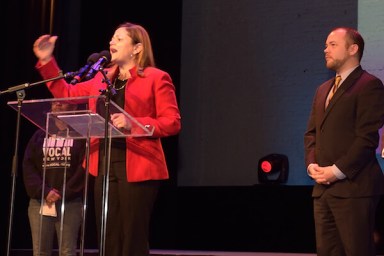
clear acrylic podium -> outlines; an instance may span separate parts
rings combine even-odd
[[[89,147],[91,138],[103,138],[108,137],[109,142],[112,138],[135,137],[143,137],[153,135],[154,128],[140,123],[112,101],[109,101],[109,113],[119,113],[124,115],[131,123],[131,128],[128,130],[121,130],[112,125],[110,121],[106,122],[104,116],[89,109],[89,101],[93,101],[97,102],[102,106],[104,106],[106,99],[104,96],[88,96],[86,97],[55,98],[32,100],[24,100],[21,109],[21,115],[45,132],[47,137],[53,136],[58,137],[76,139],[86,139],[86,174],[84,194],[83,218],[80,242],[80,255],[84,254],[85,220],[87,205],[88,177]],[[57,112],[52,112],[52,104],[60,103],[77,104],[76,110]],[[59,132],[54,123],[58,120],[64,123],[68,128],[63,132]],[[18,112],[20,106],[18,101],[11,101],[7,104]],[[65,200],[62,200],[61,212],[64,213],[65,207]],[[105,223],[107,209],[103,209],[103,215],[105,219],[101,221]],[[110,150],[108,149],[106,157],[107,162],[110,158]],[[108,196],[108,185],[105,189],[103,194]],[[63,194],[65,194],[65,181],[64,179],[63,190]],[[106,229],[102,227],[102,234]],[[108,127],[108,131],[105,131],[105,127]],[[41,196],[43,200],[44,190]],[[61,244],[59,240],[59,249]],[[105,173],[109,173],[108,169]],[[62,225],[60,230],[62,231]],[[100,246],[103,248],[103,244]]]
[[[50,136],[62,136],[64,135],[57,134],[53,125],[53,121],[57,118],[66,123],[70,128],[70,133],[65,135],[64,136],[76,139],[86,139],[91,137],[96,138],[105,138],[105,120],[103,116],[97,113],[92,112],[88,107],[88,103],[90,99],[100,101],[102,105],[105,101],[105,96],[88,96],[86,97],[56,98],[33,100],[24,100],[21,111],[22,116],[23,116],[39,128],[43,130]],[[127,117],[131,123],[131,129],[128,131],[122,131],[115,127],[110,122],[108,126],[109,128],[108,134],[113,138],[122,137],[136,137],[151,136],[153,133],[153,127],[146,126],[140,123],[112,101],[110,101],[110,113],[120,113]],[[63,102],[77,105],[77,109],[72,111],[58,112],[51,112],[51,105],[56,102]],[[18,105],[18,101],[12,101],[7,104],[17,111]]]

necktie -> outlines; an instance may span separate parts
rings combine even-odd
[[[335,79],[335,81],[333,87],[332,87],[330,92],[326,101],[326,107],[327,107],[330,101],[335,93],[339,87],[341,80],[341,76],[339,75],[337,75]]]

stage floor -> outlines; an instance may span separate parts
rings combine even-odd
[[[150,255],[153,256],[316,256],[316,254],[300,253],[293,253],[271,252],[234,252],[212,251],[198,251],[176,250],[160,250],[152,249]],[[12,250],[11,255],[14,256],[32,256],[32,252],[30,249],[22,250]],[[83,254],[83,256],[98,256],[98,250],[86,249]],[[378,254],[378,256],[384,256],[383,254]],[[57,256],[59,254],[53,254],[53,256]]]
[[[168,256],[182,256],[186,255],[191,256],[313,256],[316,254],[307,254],[293,253],[263,252],[231,252],[209,251],[198,251],[166,250],[151,250],[151,255]]]
[[[197,251],[175,250],[158,250],[154,249],[150,251],[150,256],[315,256],[315,254],[286,253],[256,252],[232,252],[210,251]],[[32,256],[32,249],[13,249],[11,253],[12,256]],[[98,250],[86,249],[83,254],[85,256],[98,256]],[[56,251],[56,255],[54,252],[53,256],[57,256],[58,254]]]

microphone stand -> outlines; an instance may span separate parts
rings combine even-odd
[[[69,77],[73,75],[73,71],[65,74],[63,74],[60,71],[59,76],[49,79],[33,83],[26,83],[10,87],[4,91],[0,91],[0,96],[6,93],[16,92],[17,98],[18,98],[17,113],[16,129],[14,153],[12,161],[12,173],[11,171],[12,181],[11,193],[10,204],[10,210],[8,227],[7,242],[7,248],[6,255],[10,256],[11,246],[12,228],[13,224],[14,204],[16,185],[16,181],[18,166],[18,158],[19,142],[20,130],[21,112],[23,101],[26,95],[24,89],[37,85],[41,84],[60,79]]]
[[[117,93],[113,87],[111,82],[106,75],[106,73],[103,68],[99,69],[103,76],[103,80],[107,85],[106,89],[100,92],[105,95],[105,101],[104,105],[105,109],[105,113],[104,136],[104,154],[102,160],[102,166],[103,166],[101,174],[103,175],[102,194],[102,207],[100,231],[100,235],[99,256],[105,256],[105,245],[106,231],[107,217],[108,205],[109,183],[110,157],[111,151],[111,137],[109,133],[110,105],[111,96],[115,95]]]
[[[23,90],[18,90],[16,94],[18,99],[17,112],[17,120],[16,131],[15,142],[14,155],[12,161],[12,178],[11,197],[10,204],[9,225],[8,233],[7,248],[7,256],[11,255],[10,254],[11,239],[13,218],[12,219],[14,212],[14,200],[15,196],[16,182],[18,163],[18,159],[19,135],[20,125],[21,113],[21,109],[23,100],[25,97],[25,91]]]

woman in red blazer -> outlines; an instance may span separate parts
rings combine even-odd
[[[363,70],[360,64],[364,48],[364,40],[356,30],[349,28],[336,28],[328,35],[324,50],[327,69],[335,71],[336,75],[341,76],[341,83],[333,96],[331,90],[334,85],[335,77],[319,86],[314,97],[312,108],[304,138],[305,142],[305,158],[308,174],[315,182],[312,195],[314,199],[314,212],[316,233],[317,255],[322,256],[376,256],[373,236],[375,225],[375,213],[380,197],[384,191],[384,177],[376,156],[376,150],[379,140],[379,130],[382,126],[384,121],[384,87],[382,81],[376,77]]]
[[[110,42],[111,65],[105,71],[116,93],[110,98],[140,123],[147,127],[153,127],[154,131],[152,137],[129,137],[112,140],[112,152],[110,157],[107,222],[104,248],[106,255],[149,255],[148,237],[150,217],[158,189],[160,180],[168,179],[168,172],[160,138],[178,134],[181,128],[181,119],[175,94],[175,88],[169,74],[155,67],[150,39],[147,32],[142,26],[126,22],[118,26]],[[93,78],[87,81],[81,82],[74,86],[61,79],[46,83],[49,89],[55,97],[65,98],[71,97],[100,95],[101,91],[106,90],[107,84],[103,81],[104,75],[99,71]],[[56,77],[60,70],[53,56],[57,36],[43,35],[36,40],[33,48],[38,60],[36,67],[44,79]],[[100,221],[102,217],[103,175],[99,175],[104,165],[101,160],[104,154],[104,141],[93,138],[91,141],[89,170],[92,175],[96,176],[95,187],[95,197],[96,215],[100,232]],[[119,129],[128,131],[131,127],[130,121],[123,114],[111,114],[111,122]],[[93,111],[102,110],[103,105],[94,98],[89,101],[89,108]]]

